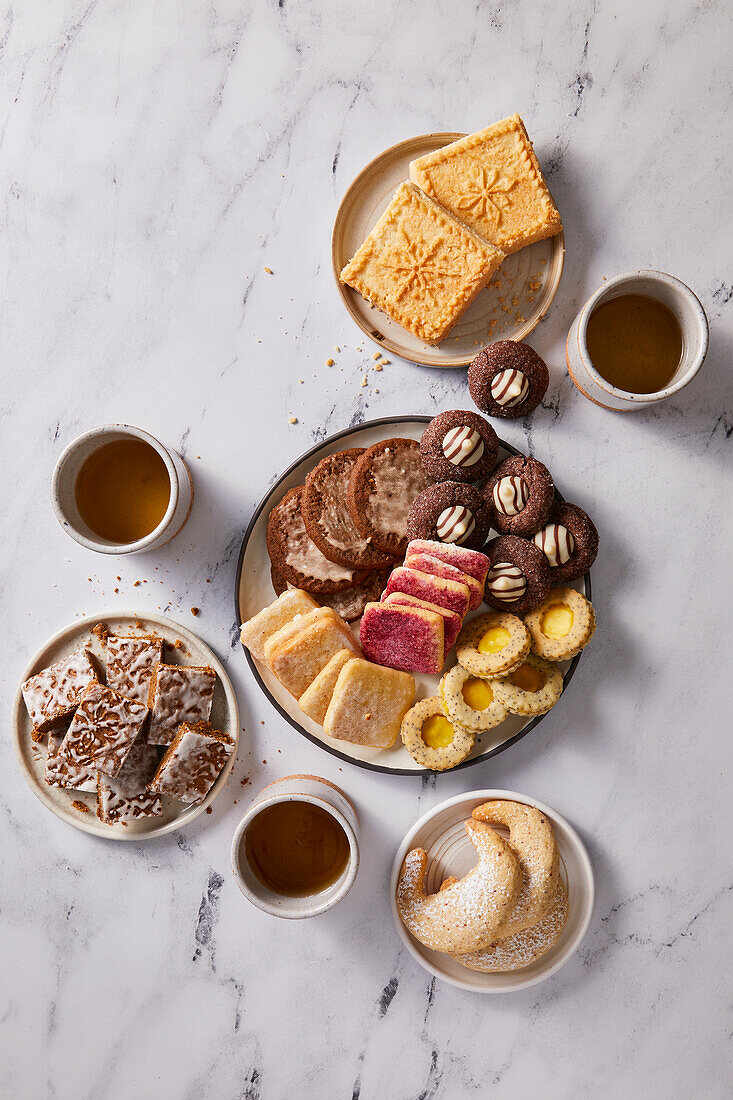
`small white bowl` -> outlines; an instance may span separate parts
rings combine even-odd
[[[676,394],[690,382],[701,368],[707,352],[709,336],[706,314],[698,298],[688,286],[673,276],[654,270],[638,270],[622,274],[608,280],[588,299],[572,323],[566,342],[566,361],[571,378],[577,388],[586,398],[603,407],[616,411],[637,411],[651,406]],[[587,329],[589,318],[596,308],[604,302],[627,293],[644,295],[660,301],[676,316],[682,330],[683,350],[679,365],[669,384],[661,390],[651,393],[632,393],[613,386],[596,370],[588,353],[587,340]]]
[[[257,796],[234,833],[231,849],[231,867],[239,888],[251,903],[270,915],[288,919],[301,919],[318,915],[327,911],[344,898],[353,885],[359,869],[359,824],[355,809],[342,790],[325,779],[310,775],[295,775],[282,778],[264,788]],[[328,811],[343,828],[349,842],[350,854],[348,863],[339,879],[328,888],[316,894],[300,897],[284,896],[271,890],[259,880],[248,863],[242,842],[246,830],[252,820],[267,807],[286,801],[308,802]]]
[[[193,483],[187,467],[180,455],[143,430],[127,424],[109,424],[90,429],[71,442],[60,456],[53,474],[51,492],[52,502],[57,519],[66,532],[81,545],[96,552],[114,555],[128,554],[161,547],[178,533],[188,518],[193,502]],[[170,481],[170,499],[165,515],[157,527],[144,537],[132,543],[116,544],[97,536],[83,520],[77,507],[75,491],[77,479],[82,466],[89,456],[106,444],[130,438],[142,440],[153,448],[164,462]]]
[[[415,960],[430,974],[459,988],[474,992],[491,994],[515,991],[543,982],[563,966],[577,950],[588,929],[594,904],[594,877],[588,853],[578,834],[567,821],[544,803],[517,792],[488,789],[460,794],[439,804],[419,819],[405,837],[395,856],[390,881],[390,901],[393,918],[399,936]],[[509,800],[534,806],[547,816],[553,827],[560,854],[561,872],[568,888],[569,915],[559,942],[544,956],[529,966],[513,972],[487,973],[469,970],[449,955],[426,948],[408,932],[400,917],[396,902],[397,881],[405,856],[415,847],[422,847],[428,855],[426,886],[427,892],[436,893],[444,879],[450,875],[462,878],[476,862],[476,853],[468,838],[464,824],[475,808],[484,802],[498,799]]]

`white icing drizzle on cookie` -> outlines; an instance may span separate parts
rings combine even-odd
[[[472,513],[465,506],[455,505],[445,509],[439,515],[436,526],[436,532],[440,540],[447,543],[456,543],[460,544],[470,537],[475,528],[475,519]]]
[[[533,539],[534,543],[545,555],[551,567],[556,567],[567,562],[574,552],[575,542],[573,535],[565,526],[555,523],[550,523],[536,533]]]
[[[529,490],[527,484],[520,476],[510,475],[499,479],[494,485],[492,494],[495,507],[499,513],[510,516],[516,515],[523,510],[527,503],[529,496]]]
[[[507,369],[497,373],[492,380],[490,388],[492,398],[501,406],[505,408],[515,407],[525,400],[529,393],[529,382],[523,373],[514,369]]]
[[[457,467],[469,467],[477,463],[484,454],[484,443],[479,433],[466,425],[462,425],[453,428],[446,433],[442,443],[442,450],[447,460]]]
[[[507,603],[513,603],[519,600],[524,595],[527,585],[526,578],[521,569],[512,563],[506,562],[501,562],[494,565],[489,572],[487,582],[490,591],[494,598]]]

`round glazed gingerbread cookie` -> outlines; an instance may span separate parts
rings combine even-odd
[[[452,543],[474,549],[481,549],[490,530],[490,514],[481,493],[472,486],[451,481],[446,481],[428,487],[415,500],[410,511],[407,524],[407,541],[418,539]]]
[[[406,527],[408,515],[414,500],[432,481],[422,464],[418,441],[402,438],[390,438],[368,448],[357,460],[352,472],[347,493],[348,509],[357,528],[368,543],[382,553],[403,557],[407,547]]]
[[[479,409],[494,417],[510,419],[523,417],[535,409],[546,392],[549,382],[548,368],[540,356],[529,345],[509,340],[501,340],[489,345],[478,354],[469,367],[468,380],[471,396]]]
[[[347,491],[350,478],[357,461],[364,452],[364,448],[354,448],[324,457],[307,476],[302,499],[303,520],[309,536],[327,558],[345,567],[355,569],[379,569],[388,567],[394,559],[376,549],[361,534],[355,525],[347,506]]]
[[[598,533],[589,516],[578,506],[565,502],[555,502],[546,523],[534,536],[533,541],[545,555],[550,565],[552,584],[577,579],[590,569],[597,555],[599,539]]]
[[[301,507],[303,487],[297,486],[289,490],[269,515],[266,534],[266,544],[271,563],[288,582],[313,594],[331,593],[351,588],[364,578],[364,574],[336,564],[327,559],[309,537],[304,526]]]
[[[531,541],[511,535],[503,535],[491,540],[484,550],[492,564],[486,579],[484,599],[489,606],[518,615],[522,615],[533,610],[542,603],[550,587],[550,568],[544,555]]]
[[[423,464],[428,473],[437,481],[474,482],[484,480],[495,466],[498,449],[498,438],[493,428],[484,418],[473,412],[461,410],[451,410],[439,414],[429,424],[421,438],[420,449]]]
[[[502,534],[532,535],[544,525],[549,517],[554,501],[554,485],[548,469],[536,459],[515,454],[499,465],[483,489],[484,498],[488,507],[492,526]]]

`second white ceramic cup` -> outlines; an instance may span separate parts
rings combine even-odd
[[[99,553],[119,555],[158,548],[172,539],[180,530],[188,518],[193,502],[193,483],[187,467],[180,455],[143,430],[128,424],[121,423],[104,425],[90,429],[71,442],[60,456],[54,471],[51,490],[52,502],[57,519],[66,532],[80,544]],[[165,464],[170,482],[170,495],[168,507],[159,525],[145,537],[130,543],[116,544],[97,536],[82,519],[76,503],[75,489],[80,470],[87,458],[104,445],[130,438],[141,440],[153,448]]]
[[[708,349],[708,323],[704,309],[694,292],[676,277],[654,270],[636,270],[619,275],[606,281],[586,302],[571,325],[566,344],[566,361],[572,380],[583,395],[598,405],[617,411],[635,411],[651,407],[675,394],[690,383],[702,365]],[[675,315],[682,329],[683,347],[681,361],[669,384],[661,390],[651,393],[631,393],[611,385],[595,368],[588,352],[587,339],[587,324],[594,310],[603,303],[623,294],[638,294],[657,299]]]
[[[266,787],[258,794],[235,831],[231,848],[231,867],[239,888],[251,903],[270,915],[291,919],[300,919],[324,913],[344,898],[353,885],[359,869],[359,825],[356,811],[342,790],[328,781],[313,775],[295,775],[282,778]],[[247,862],[243,841],[246,830],[253,819],[267,807],[284,801],[299,801],[312,803],[331,814],[344,830],[349,844],[350,853],[347,865],[339,879],[325,890],[309,896],[285,896],[271,890],[261,882]]]

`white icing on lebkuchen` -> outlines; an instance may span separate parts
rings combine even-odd
[[[529,393],[529,382],[523,373],[514,369],[507,369],[496,374],[492,380],[490,388],[492,398],[502,407],[511,408],[516,406],[526,399]]]
[[[509,562],[501,562],[494,565],[488,575],[487,584],[492,595],[501,602],[512,603],[518,601],[525,593],[527,584],[525,576],[519,567]]]
[[[445,456],[452,464],[458,467],[471,466],[478,462],[484,453],[484,443],[479,433],[466,425],[460,425],[449,430],[444,437],[442,444],[442,449]]]
[[[551,567],[555,567],[566,563],[574,552],[575,542],[573,535],[565,526],[555,523],[550,523],[540,530],[533,538],[534,543],[545,555]]]
[[[465,506],[457,505],[444,509],[439,515],[436,526],[436,532],[440,540],[446,543],[461,543],[470,537],[475,528],[475,520],[473,515]]]
[[[525,481],[520,476],[510,475],[499,479],[493,487],[493,500],[497,511],[505,515],[512,516],[516,515],[523,510],[529,497],[529,490]]]

